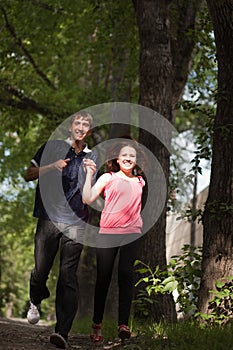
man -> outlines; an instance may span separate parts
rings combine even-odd
[[[88,217],[88,211],[87,206],[82,204],[81,191],[85,178],[82,161],[84,157],[97,161],[97,156],[87,146],[84,142],[85,138],[89,135],[93,120],[91,115],[85,111],[80,111],[71,117],[69,125],[70,137],[66,140],[50,140],[39,149],[31,161],[31,165],[27,170],[24,177],[26,181],[38,180],[36,191],[34,211],[33,215],[38,218],[35,239],[35,266],[31,273],[30,284],[30,307],[27,314],[28,323],[35,324],[40,320],[40,305],[43,299],[48,298],[50,294],[46,283],[56,255],[60,247],[60,268],[56,291],[56,316],[57,320],[54,333],[50,336],[50,342],[60,348],[66,349],[68,345],[68,334],[70,330],[78,308],[78,286],[76,273],[82,250],[85,225]]]

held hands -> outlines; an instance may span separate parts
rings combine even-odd
[[[86,158],[83,159],[84,169],[87,174],[93,175],[96,171],[96,165],[94,161],[90,159]]]
[[[96,165],[94,161],[90,159],[83,159],[84,169],[86,172],[91,174],[92,176],[96,171]],[[70,158],[66,158],[68,159],[62,159],[55,161],[57,162],[52,163],[52,167],[58,170],[58,171],[62,171],[67,165],[70,160]]]

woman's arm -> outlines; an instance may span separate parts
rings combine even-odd
[[[98,178],[97,182],[92,186],[92,178],[95,171],[95,165],[93,161],[87,163],[85,160],[84,163],[86,171],[86,178],[83,189],[82,196],[82,200],[84,204],[90,204],[96,200],[110,180],[111,176],[112,175],[108,173],[104,174]]]

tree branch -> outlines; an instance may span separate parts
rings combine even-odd
[[[173,65],[174,74],[173,85],[173,108],[180,99],[183,93],[184,87],[186,83],[191,64],[192,64],[193,56],[192,54],[196,43],[195,40],[197,20],[197,14],[201,9],[204,4],[204,0],[177,0],[173,2],[170,13],[171,31],[171,45]]]
[[[55,89],[54,85],[52,83],[47,77],[39,68],[39,67],[36,63],[31,55],[24,45],[21,39],[21,38],[18,37],[14,28],[10,23],[8,19],[7,14],[5,10],[2,6],[0,6],[4,16],[7,29],[15,40],[17,45],[19,46],[32,65],[37,74],[45,81],[48,86],[54,89]]]
[[[50,114],[50,113],[47,108],[42,107],[38,105],[38,103],[34,100],[24,96],[22,92],[18,89],[7,84],[2,80],[0,80],[1,88],[8,94],[4,96],[1,93],[0,103],[2,103],[5,105],[18,108],[18,109],[25,110],[29,109],[29,108],[44,115],[46,115]],[[15,100],[17,98],[19,101]]]
[[[30,2],[34,5],[43,9],[46,10],[53,12],[60,13],[64,12],[64,8],[60,7],[56,8],[45,3],[37,0],[31,0]],[[28,3],[28,0],[20,0],[23,1]]]

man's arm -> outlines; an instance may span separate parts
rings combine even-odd
[[[70,159],[68,158],[64,160],[60,159],[55,162],[41,167],[33,165],[29,166],[25,173],[24,178],[26,182],[32,181],[38,179],[40,174],[40,176],[45,174],[51,171],[52,170],[56,170],[54,169],[61,171],[66,167]]]
[[[24,178],[26,182],[32,181],[38,179],[39,175],[39,167],[37,167],[33,165],[32,165],[30,166],[29,166],[24,175]]]

